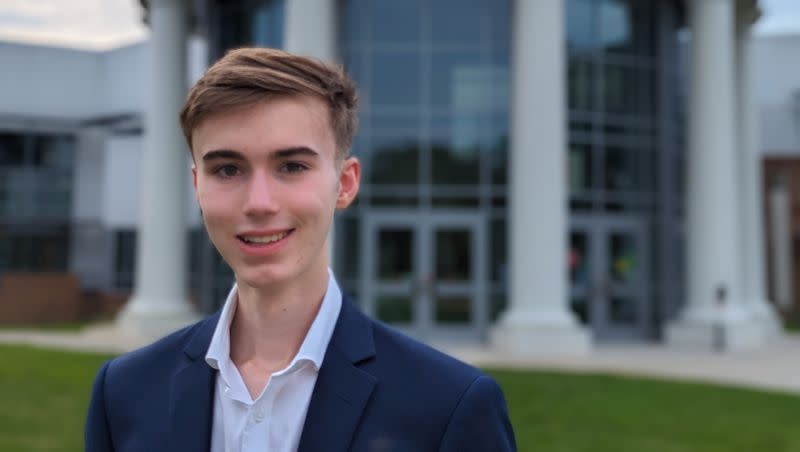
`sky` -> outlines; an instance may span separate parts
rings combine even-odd
[[[89,49],[108,49],[145,39],[147,35],[147,28],[141,21],[141,8],[138,0],[0,0],[0,41],[7,40]],[[800,34],[800,0],[759,0],[763,14],[755,29],[756,33],[762,35],[792,33]]]

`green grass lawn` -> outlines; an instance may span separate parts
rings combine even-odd
[[[763,452],[800,452],[800,396],[709,385],[603,375],[576,375],[563,373],[491,371],[505,391],[520,451],[585,452],[591,451],[638,452]]]
[[[713,452],[800,452],[800,396],[726,388],[710,385],[690,384],[600,375],[577,375],[549,372],[518,372],[491,370],[505,391],[520,451]],[[91,386],[95,373],[107,356],[51,351],[27,347],[0,345],[0,408],[0,451],[81,451],[83,424]]]
[[[36,349],[31,347],[0,345],[0,408],[0,451],[18,452],[41,451],[83,451],[82,431],[92,383],[98,369],[108,356]]]
[[[91,324],[88,322],[72,322],[68,323],[38,324],[25,325],[27,324],[0,325],[0,331],[33,331],[31,330],[46,332],[77,332]]]

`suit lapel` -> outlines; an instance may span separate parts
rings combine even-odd
[[[169,433],[169,450],[181,450],[204,451],[210,450],[210,443],[213,413],[213,401],[216,371],[203,360],[219,316],[218,314],[207,319],[199,325],[194,335],[190,338],[184,351],[186,359],[173,376],[171,383],[169,411],[170,424]]]
[[[340,315],[330,342],[313,391],[297,452],[343,451],[348,449],[377,381],[375,377],[361,369],[356,365],[375,356],[371,322],[344,296]]]

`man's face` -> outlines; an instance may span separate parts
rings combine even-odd
[[[328,258],[326,240],[335,209],[347,207],[358,191],[361,167],[355,157],[337,162],[335,140],[329,122],[327,105],[314,97],[287,97],[272,99],[232,112],[212,116],[201,122],[192,135],[194,166],[192,170],[196,195],[210,239],[233,270],[240,285],[264,288],[306,283],[316,278],[327,278]]]

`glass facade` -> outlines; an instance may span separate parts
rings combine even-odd
[[[343,231],[337,238],[338,256],[346,256],[336,263],[347,291],[357,298],[362,275],[359,262],[353,262],[354,254],[346,251],[363,245],[364,235],[356,232],[367,216],[384,209],[400,209],[410,217],[432,211],[470,211],[483,222],[502,221],[506,212],[495,204],[505,205],[509,106],[510,2],[477,0],[459,1],[413,1],[409,2],[351,0],[340,3],[340,47],[346,69],[356,81],[362,94],[360,129],[353,150],[365,167],[358,205],[343,213],[337,225]],[[492,290],[503,291],[501,281],[504,253],[492,253],[487,272],[496,283]],[[504,236],[504,229],[486,237]],[[489,248],[495,249],[493,240],[489,239]]]
[[[218,58],[228,49],[244,46],[281,47],[283,43],[283,27],[284,5],[283,0],[218,0],[210,2],[210,16],[209,29],[212,57]]]
[[[0,132],[0,271],[54,271],[67,269],[72,178],[72,165],[76,143],[73,136],[63,134],[24,132]]]
[[[569,196],[572,215],[570,237],[571,300],[573,309],[583,322],[592,325],[597,337],[615,336],[613,322],[627,320],[638,336],[657,337],[660,321],[682,286],[682,277],[672,271],[680,219],[683,201],[679,193],[683,158],[680,86],[677,70],[677,33],[679,24],[673,4],[657,0],[568,0],[566,12],[568,64],[569,147],[568,152]],[[612,293],[627,281],[619,281],[621,273],[638,275],[642,282],[628,288],[634,292],[621,298]],[[645,318],[632,318],[634,305]]]

